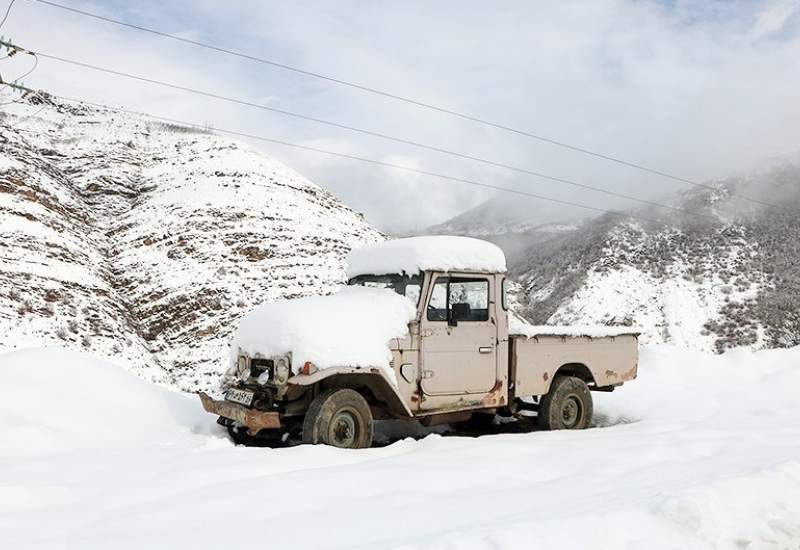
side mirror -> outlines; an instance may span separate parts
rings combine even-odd
[[[458,321],[467,320],[471,317],[471,308],[469,303],[455,303],[451,305],[450,314],[448,320],[449,326],[457,326]]]

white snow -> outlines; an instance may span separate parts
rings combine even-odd
[[[159,441],[208,427],[208,419],[199,414],[194,399],[188,395],[156,386],[131,374],[123,368],[75,351],[55,347],[19,351],[0,355],[0,460],[9,455],[51,453],[78,449],[85,450],[97,447],[138,445],[155,440]]]
[[[634,334],[639,334],[643,331],[636,327],[627,326],[599,325],[590,326],[586,325],[562,326],[548,325],[531,325],[513,314],[509,316],[509,335],[515,335],[524,336],[530,338],[547,335],[577,337],[585,336],[594,338],[598,338]]]
[[[145,383],[115,367],[78,354],[37,350],[0,356],[0,547],[21,550],[49,548],[113,549],[166,548],[252,548],[255,540],[274,548],[514,549],[531,547],[570,549],[792,549],[800,543],[800,349],[729,353],[719,356],[653,345],[642,350],[638,379],[609,394],[593,393],[598,428],[576,432],[506,433],[475,438],[434,435],[362,451],[304,446],[276,449],[235,447],[198,404],[188,407],[189,399]]]
[[[415,317],[415,305],[407,298],[387,289],[354,286],[344,288],[332,295],[286,300],[259,306],[243,317],[231,343],[231,363],[235,362],[237,354],[240,350],[252,356],[259,354],[266,357],[292,352],[292,370],[296,373],[308,360],[321,369],[338,366],[382,368],[389,379],[394,381],[394,372],[389,366],[391,354],[388,344],[392,338],[405,337],[408,332],[408,323]]]
[[[446,236],[420,236],[393,240],[361,246],[353,249],[347,259],[347,273],[349,277],[365,274],[381,275],[395,273],[412,275],[424,270],[506,272],[506,262],[504,254],[500,248],[489,242],[468,237]]]

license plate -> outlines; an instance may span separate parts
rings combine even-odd
[[[235,389],[231,389],[226,393],[225,398],[226,400],[241,404],[243,405],[250,406],[252,402],[254,397],[254,393],[250,391]]]

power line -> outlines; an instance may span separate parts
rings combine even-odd
[[[238,51],[182,37],[147,27],[137,25],[61,4],[48,0],[31,0],[41,4],[57,8],[91,18],[145,32],[162,37],[230,55],[337,84],[449,115],[490,127],[530,138],[545,143],[621,165],[686,184],[711,190],[716,190],[713,186],[679,176],[638,163],[595,151],[541,135],[422,101],[353,82],[341,79]],[[783,209],[782,207],[743,195],[730,193],[732,197],[774,208]]]
[[[15,47],[23,51],[49,59],[101,72],[131,79],[240,105],[256,108],[283,115],[326,125],[432,151],[497,167],[567,185],[593,191],[655,207],[709,219],[717,219],[712,216],[618,192],[612,191],[598,187],[491,160],[446,149],[427,144],[374,131],[347,125],[248,101],[173,83],[124,72],[42,52],[34,52],[0,41],[0,43]]]
[[[3,26],[8,18],[12,8],[16,0],[11,0],[3,17],[0,21],[0,29]]]
[[[630,213],[615,211],[546,196],[469,179],[415,168],[355,155],[333,151],[244,132],[220,128],[214,126],[212,131],[224,134],[261,141],[293,148],[361,162],[416,174],[469,185],[533,198],[619,217],[635,219],[663,225],[666,221]],[[206,131],[207,125],[152,114],[145,112],[110,106],[105,104],[82,99],[48,93],[49,96],[61,100],[79,103],[118,112],[147,117],[152,119]],[[39,93],[29,88],[15,84],[7,84],[13,88],[28,93]]]

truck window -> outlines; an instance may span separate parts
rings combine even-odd
[[[507,293],[507,279],[503,277],[502,284],[502,288],[501,292],[502,294],[501,298],[501,302],[503,310],[508,310]]]
[[[450,278],[439,277],[433,287],[427,310],[427,319],[431,321],[447,321],[449,312],[453,309],[454,304],[460,304],[459,309],[468,311],[467,317],[458,320],[463,321],[487,321],[489,317],[488,305],[489,297],[489,281],[484,279]]]
[[[416,275],[410,276],[395,274],[387,275],[361,275],[353,278],[348,281],[348,285],[354,286],[355,285],[374,288],[387,288],[393,290],[397,293],[410,299],[414,304],[418,304],[421,289],[422,279],[422,275]]]
[[[429,304],[427,310],[427,318],[431,321],[447,321],[447,286],[448,280],[445,278],[438,278],[434,284]]]

